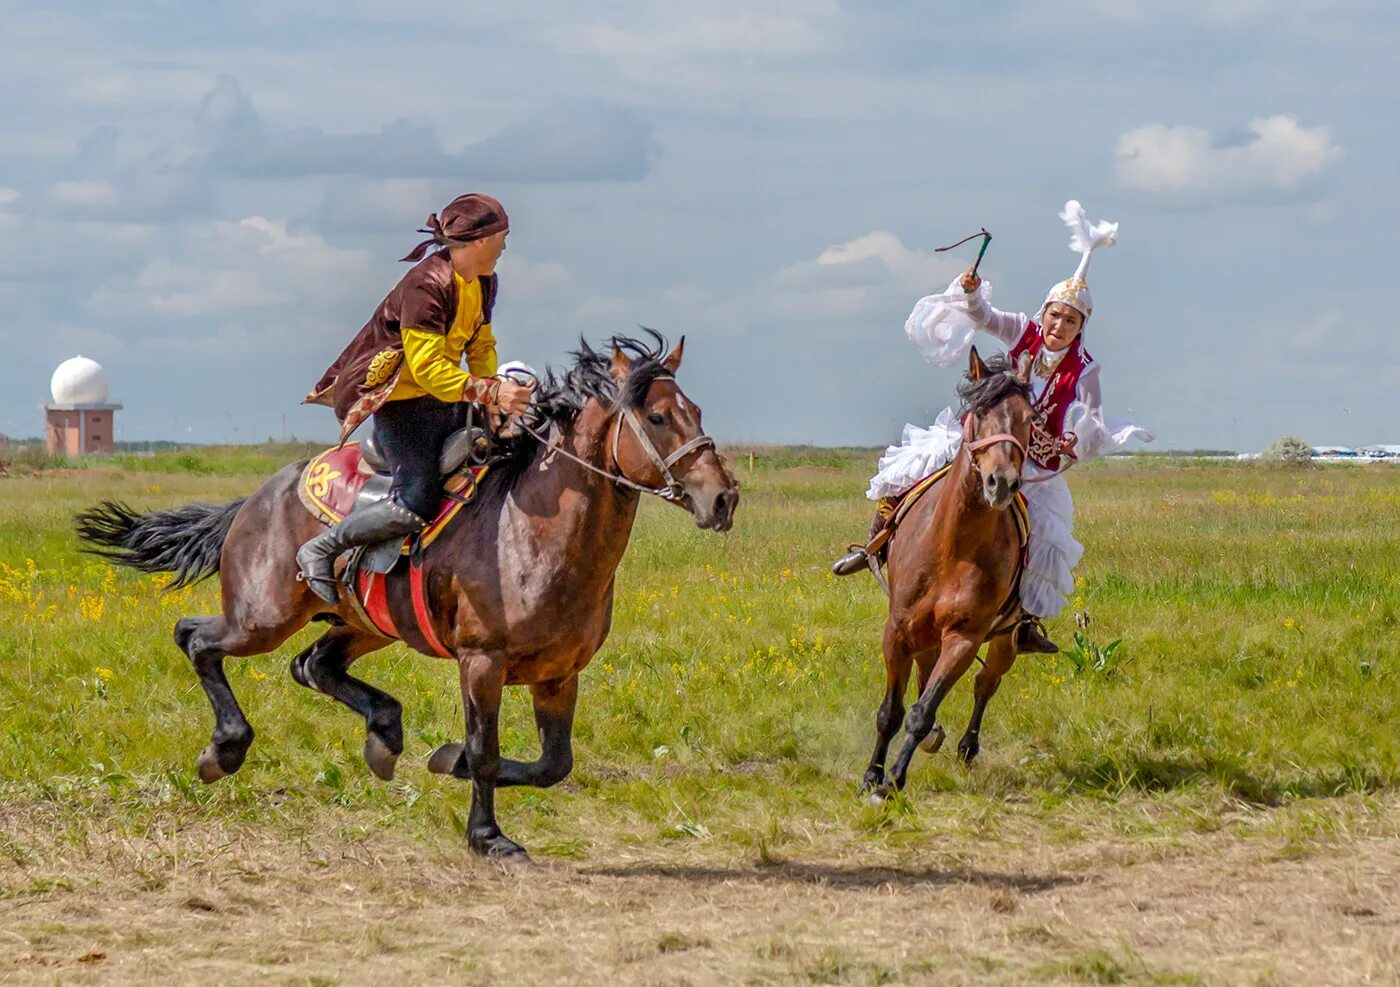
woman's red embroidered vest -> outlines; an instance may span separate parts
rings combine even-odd
[[[1063,435],[1064,420],[1071,403],[1076,400],[1078,382],[1082,373],[1094,361],[1083,348],[1082,333],[1057,364],[1040,398],[1034,405],[1035,414],[1030,435],[1029,456],[1034,463],[1044,469],[1056,471],[1061,468],[1060,442]],[[1039,324],[1031,321],[1018,342],[1008,354],[1013,367],[1024,353],[1036,359],[1045,344]]]

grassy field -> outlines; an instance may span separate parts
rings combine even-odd
[[[552,791],[509,790],[498,798],[502,826],[540,861],[529,871],[502,873],[465,852],[466,785],[425,773],[426,754],[463,731],[455,669],[397,646],[362,661],[357,671],[404,702],[408,744],[396,782],[376,782],[361,761],[362,723],[350,711],[291,682],[286,661],[317,632],[308,630],[275,655],[227,663],[258,739],[241,774],[204,789],[191,769],[213,723],[205,698],[169,633],[177,617],[218,609],[214,585],[161,594],[161,582],[78,555],[68,522],[75,510],[112,495],[149,509],[246,494],[277,463],[278,450],[183,453],[0,480],[0,982],[53,982],[403,982],[882,983],[891,982],[1392,983],[1400,979],[1400,752],[1395,727],[1400,709],[1400,470],[1377,465],[1301,470],[1144,459],[1098,463],[1071,474],[1085,554],[1073,608],[1089,618],[1080,647],[1070,655],[1022,658],[988,710],[979,762],[969,771],[945,753],[916,759],[907,796],[875,807],[857,799],[882,685],[879,639],[884,599],[870,578],[832,579],[827,562],[866,528],[865,453],[763,451],[754,465],[736,455],[745,491],[733,533],[702,534],[676,509],[646,503],[620,576],[613,636],[584,675],[573,778]],[[535,749],[527,696],[508,696],[502,744],[513,757]],[[955,741],[967,719],[970,682],[945,703],[941,720]],[[1069,611],[1050,630],[1066,646],[1076,628]]]

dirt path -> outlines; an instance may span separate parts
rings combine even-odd
[[[97,823],[79,838],[49,825],[43,810],[0,809],[5,853],[0,863],[0,983],[459,983],[583,984],[834,983],[1400,983],[1400,838],[1372,837],[1300,856],[1283,854],[1284,843],[1214,834],[1164,849],[1124,840],[1009,849],[974,843],[896,860],[805,857],[759,863],[725,852],[674,844],[506,871],[443,849],[328,833],[282,842],[254,828],[224,829],[214,821],[116,839]]]

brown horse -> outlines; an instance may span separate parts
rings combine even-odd
[[[877,716],[877,741],[862,787],[880,793],[903,788],[914,751],[935,729],[938,708],[943,698],[973,662],[1016,586],[1020,547],[1014,518],[1008,509],[1020,488],[1032,418],[1027,364],[1014,373],[1003,356],[984,363],[973,348],[968,373],[957,389],[964,405],[964,439],[948,474],[912,506],[888,547],[889,614],[882,637],[887,689]],[[975,679],[975,703],[969,727],[958,745],[959,754],[969,763],[978,753],[978,736],[985,707],[1017,655],[1014,632],[992,638],[983,668]],[[918,668],[919,698],[909,712],[905,739],[888,779],[884,768],[889,746],[905,717],[904,698],[912,665]]]
[[[433,754],[429,769],[474,782],[467,837],[473,851],[495,857],[523,855],[523,849],[500,832],[494,813],[494,790],[504,785],[552,786],[572,769],[571,734],[580,674],[609,633],[616,570],[630,537],[642,490],[658,493],[689,510],[701,529],[729,529],[738,501],[737,484],[701,427],[701,411],[675,383],[684,341],[667,355],[659,335],[654,349],[627,337],[613,339],[611,358],[582,345],[576,364],[560,381],[551,374],[505,462],[488,473],[475,499],[422,555],[433,631],[459,663],[467,743],[446,745]],[[254,736],[223,671],[224,657],[266,654],[317,618],[334,625],[290,664],[296,681],[335,698],[366,718],[365,758],[376,775],[389,779],[404,745],[399,701],[347,673],[352,662],[393,642],[358,618],[349,602],[326,605],[297,580],[296,549],[322,528],[300,503],[296,488],[304,463],[286,466],[247,499],[226,506],[198,505],[141,515],[111,502],[78,516],[78,534],[100,554],[145,571],[176,571],[178,584],[220,573],[222,614],[183,618],[175,626],[175,640],[192,661],[217,719],[211,742],[198,758],[199,775],[207,784],[240,769]],[[529,764],[500,757],[497,721],[503,687],[529,685],[541,741],[541,757]],[[414,624],[405,575],[391,575],[387,593],[398,627]]]

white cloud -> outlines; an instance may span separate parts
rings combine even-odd
[[[452,153],[446,151],[435,127],[405,119],[390,120],[377,130],[335,135],[316,127],[284,128],[266,125],[236,78],[224,75],[202,101],[195,123],[206,150],[181,163],[182,169],[198,174],[249,179],[352,175],[370,178],[418,178],[472,175],[477,179],[529,182],[640,180],[648,173],[655,148],[650,124],[628,108],[598,100],[582,100],[548,106]]]
[[[911,299],[944,287],[962,269],[963,260],[909,248],[892,232],[877,230],[825,249],[816,258],[782,268],[754,301],[772,312],[817,319],[849,319],[867,313],[872,305],[887,305],[891,298]]]
[[[353,282],[369,273],[369,257],[366,251],[338,249],[317,235],[290,231],[284,221],[255,216],[235,222],[214,222],[200,228],[181,243],[178,251],[151,259],[135,278],[100,283],[90,299],[89,308],[97,313],[178,318],[198,318],[285,305],[304,313],[326,303],[336,283]],[[285,331],[286,316],[280,316],[278,332]]]
[[[63,181],[55,184],[49,196],[55,205],[67,207],[91,207],[108,208],[116,206],[120,200],[119,192],[111,183],[104,181]]]
[[[19,217],[8,209],[20,200],[21,194],[18,190],[0,185],[0,230],[8,230],[16,228],[19,224]]]
[[[617,59],[631,59],[653,63],[696,57],[781,57],[820,50],[827,42],[826,24],[836,12],[834,4],[804,3],[778,3],[760,6],[745,2],[657,5],[649,8],[649,16],[628,19],[626,23],[588,23],[560,31],[555,39],[566,50]]]
[[[1303,128],[1292,115],[1254,118],[1249,124],[1250,138],[1240,144],[1215,143],[1208,132],[1197,127],[1151,124],[1126,132],[1119,138],[1115,152],[1117,179],[1122,187],[1155,193],[1289,192],[1318,177],[1345,154],[1334,142],[1329,127]]]

